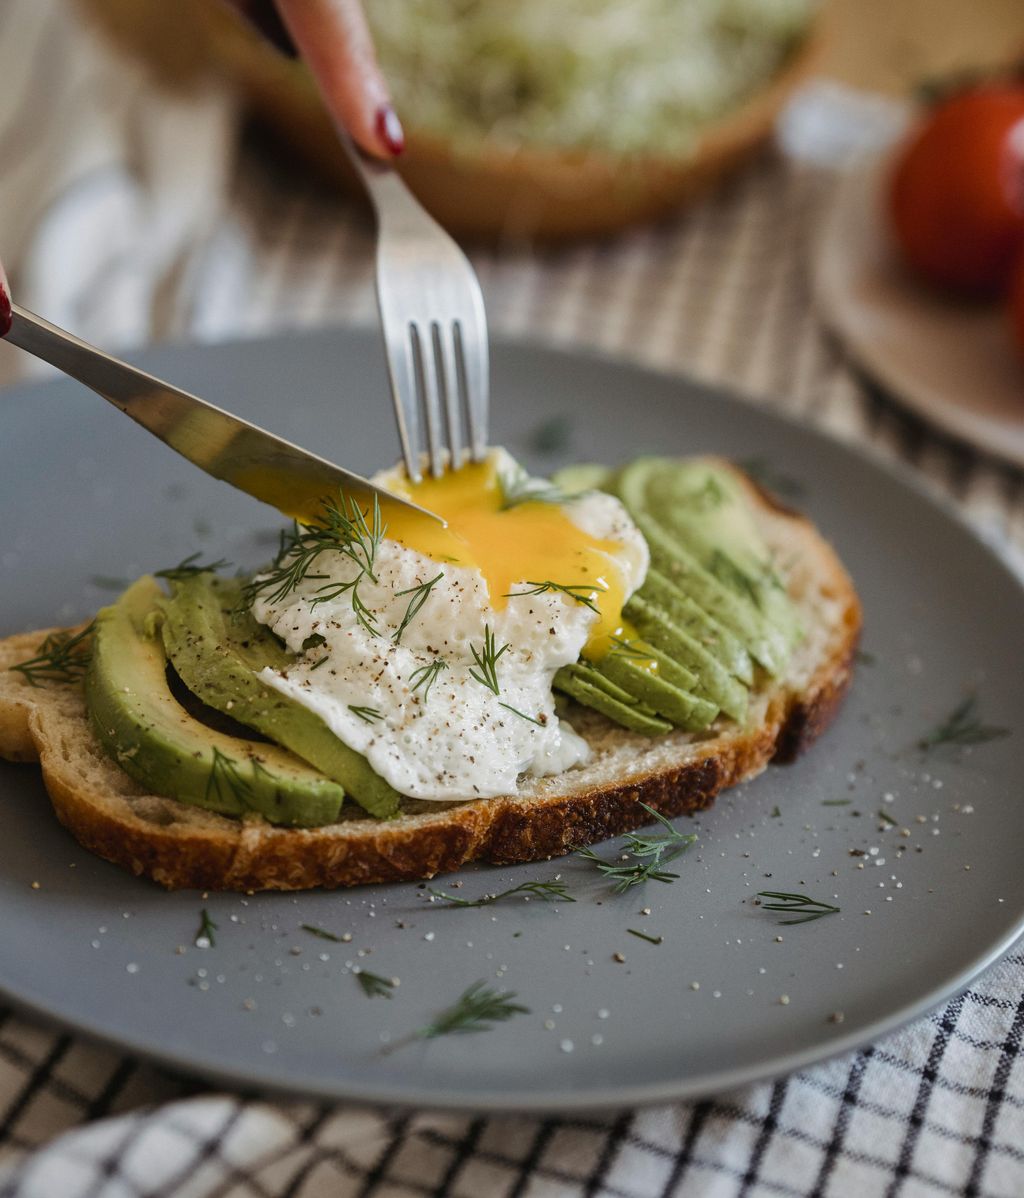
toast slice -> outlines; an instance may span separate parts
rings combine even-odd
[[[404,800],[400,817],[385,822],[365,817],[354,804],[346,804],[339,822],[309,829],[277,828],[256,817],[236,821],[172,799],[147,793],[106,756],[90,729],[81,686],[73,682],[33,687],[9,666],[33,656],[46,630],[0,640],[0,756],[12,761],[38,761],[57,817],[86,849],[166,887],[237,890],[292,890],[431,878],[475,859],[507,864],[549,858],[650,823],[641,801],[669,817],[706,809],[720,790],[758,775],[771,761],[791,761],[825,729],[837,711],[849,685],[861,624],[861,608],[854,586],[836,554],[811,523],[742,476],[761,532],[807,631],[783,678],[752,691],[749,716],[742,726],[722,716],[702,734],[677,730],[655,739],[625,730],[590,709],[573,705],[567,718],[594,750],[591,763],[556,776],[524,780],[517,795],[450,803]]]

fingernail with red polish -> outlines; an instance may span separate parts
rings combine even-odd
[[[6,337],[11,328],[13,316],[12,309],[12,303],[7,278],[2,266],[0,264],[0,337]]]
[[[405,147],[405,136],[399,119],[393,108],[386,104],[379,107],[376,114],[376,131],[380,139],[391,153],[396,156],[401,154]]]

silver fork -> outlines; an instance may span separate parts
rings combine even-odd
[[[343,131],[340,137],[370,197],[377,216],[376,286],[390,381],[403,457],[410,478],[421,479],[421,455],[425,448],[433,476],[444,472],[446,445],[453,470],[463,465],[465,446],[473,462],[483,458],[487,444],[489,400],[489,364],[486,316],[480,287],[471,264],[456,243],[421,206],[392,167],[361,152]]]

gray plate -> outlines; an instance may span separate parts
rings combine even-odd
[[[837,545],[864,596],[869,654],[838,723],[805,759],[732,792],[692,825],[700,841],[680,863],[680,880],[614,896],[583,860],[462,871],[463,897],[562,874],[580,901],[558,906],[515,900],[485,909],[443,909],[414,884],[292,896],[168,894],[82,852],[55,822],[34,767],[4,767],[0,931],[1,989],[14,1003],[127,1049],[225,1082],[329,1097],[477,1109],[567,1109],[634,1104],[708,1093],[805,1065],[871,1040],[947,998],[1005,950],[1022,930],[1024,741],[1018,734],[967,750],[944,748],[924,757],[913,746],[974,687],[988,722],[1011,724],[1024,709],[1020,650],[1024,594],[1005,567],[955,519],[907,481],[817,434],[705,387],[599,359],[531,347],[495,347],[495,437],[541,470],[571,459],[616,461],[644,451],[758,456],[805,487],[800,501]],[[109,597],[110,581],[176,562],[195,549],[250,565],[269,555],[275,513],[197,472],[83,389],[59,383],[6,393],[0,406],[4,633],[85,617]],[[335,331],[246,344],[161,349],[141,364],[344,464],[366,472],[396,456],[378,340],[368,333]],[[382,1042],[420,1026],[477,978],[515,991],[531,1012],[482,1035],[434,1040],[382,1055]],[[838,902],[842,914],[783,929],[749,901],[759,889],[798,890]],[[564,412],[572,422],[569,448],[545,454],[535,446],[539,422]],[[392,1000],[365,998],[350,971],[352,963],[402,980]],[[220,927],[213,949],[191,943],[204,905]],[[353,936],[337,945],[302,932],[303,922]],[[628,934],[630,927],[664,938],[658,947]],[[899,826],[879,823],[883,807]]]

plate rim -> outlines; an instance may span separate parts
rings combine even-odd
[[[45,1001],[13,993],[0,977],[0,999],[50,1026],[70,1030],[91,1041],[197,1079],[227,1086],[237,1092],[354,1103],[376,1107],[498,1114],[561,1114],[643,1107],[704,1098],[747,1085],[768,1081],[841,1057],[892,1034],[956,997],[1024,938],[1024,906],[1013,923],[995,942],[977,952],[959,971],[915,1000],[839,1037],[758,1063],[670,1081],[551,1092],[529,1098],[453,1090],[443,1092],[369,1082],[335,1085],[280,1079],[280,1071],[252,1068],[240,1073],[172,1051],[158,1049],[132,1036],[110,1034],[86,1018],[70,1018]],[[581,359],[710,393],[830,445],[868,469],[878,471],[944,516],[975,542],[1018,592],[1024,593],[1024,576],[1008,555],[999,551],[937,485],[901,461],[891,459],[871,445],[854,442],[757,398],[755,394],[691,374],[643,362],[635,357],[557,341],[494,335],[491,346],[501,353],[548,356],[566,363]],[[155,353],[212,352],[251,344],[314,341],[338,332],[375,340],[377,335],[372,325],[351,323],[310,329],[295,329],[269,336],[239,337],[217,342],[182,340],[147,347],[132,354],[132,360],[149,361]],[[26,380],[1,390],[33,392],[55,380]]]
[[[858,156],[842,174],[821,218],[811,245],[811,289],[813,302],[829,332],[839,341],[859,368],[896,404],[907,409],[919,420],[976,452],[980,452],[1018,469],[1024,469],[1024,451],[1018,452],[1000,440],[999,431],[984,421],[979,424],[962,408],[950,402],[879,352],[870,339],[851,330],[835,287],[827,278],[830,272],[826,269],[827,245],[832,241],[844,207],[858,188],[866,190],[873,202],[877,199],[880,177],[893,153],[893,147],[889,145]]]

